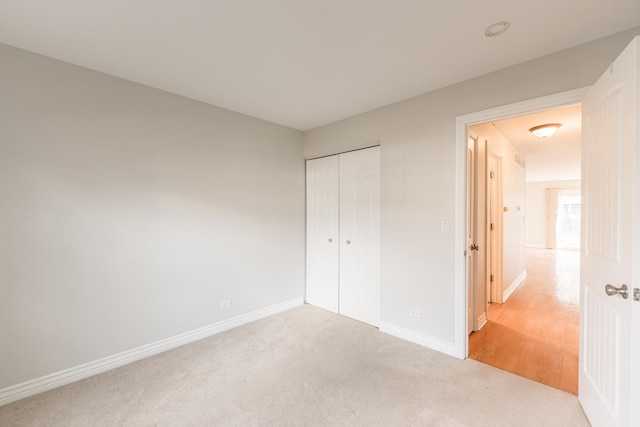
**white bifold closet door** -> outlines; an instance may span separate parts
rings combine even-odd
[[[339,246],[339,188],[338,173],[339,165],[337,156],[332,156],[307,161],[306,165],[307,183],[307,238],[306,299],[307,303],[338,313],[339,308],[338,304],[339,294],[338,282]]]
[[[379,147],[365,149],[307,161],[307,302],[375,326],[379,324],[380,310],[379,236],[380,208]]]

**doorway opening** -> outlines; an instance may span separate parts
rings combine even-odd
[[[477,272],[484,269],[469,269],[468,280],[469,312],[473,316],[467,350],[468,357],[572,393],[577,394],[579,310],[580,182],[581,106],[573,103],[568,106],[549,107],[506,119],[497,117],[481,124],[469,124],[468,133],[483,141],[486,157],[467,158],[475,164],[467,170],[486,171],[484,176],[477,174],[469,179],[468,189],[475,192],[476,204],[469,207],[468,217],[477,221],[472,227],[477,237],[475,247],[483,245],[487,250],[474,252],[475,262],[484,265],[485,277],[478,277]],[[531,126],[550,121],[550,117],[560,117],[552,122],[564,122],[564,132],[538,142],[527,133]],[[501,164],[501,178],[495,179],[496,162]],[[483,209],[485,216],[472,213]],[[473,313],[471,307],[479,308]],[[486,291],[481,291],[484,282]]]

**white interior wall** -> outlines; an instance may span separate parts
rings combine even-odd
[[[381,148],[381,321],[406,329],[423,338],[423,342],[439,342],[453,350],[455,345],[456,303],[454,295],[455,261],[464,254],[454,252],[456,238],[464,238],[464,230],[451,229],[449,233],[441,233],[441,220],[453,225],[456,212],[465,206],[456,206],[455,185],[459,175],[456,166],[456,117],[496,107],[591,85],[606,69],[608,65],[640,29],[631,30],[524,63],[325,126],[305,132],[305,157],[311,158],[370,145],[379,140]],[[409,315],[409,308],[420,310],[422,318],[414,318]]]
[[[530,182],[526,183],[527,226],[526,224],[526,242],[528,247],[539,248],[546,248],[546,189],[551,188],[580,188],[581,184],[580,180],[564,180],[562,181],[552,181]]]
[[[37,55],[0,44],[0,314],[0,389],[166,338],[304,295],[305,233],[305,181],[302,133],[300,132]],[[220,301],[232,298],[231,308],[221,309]]]

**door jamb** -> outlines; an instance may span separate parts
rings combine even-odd
[[[463,359],[468,357],[467,315],[468,310],[467,279],[467,259],[466,246],[467,232],[466,225],[468,208],[466,204],[467,176],[467,147],[468,127],[472,125],[497,120],[573,105],[580,103],[589,87],[581,88],[532,99],[472,113],[456,117],[456,167],[455,190],[455,229],[454,237],[455,241],[454,276],[454,328],[454,353],[458,358]]]

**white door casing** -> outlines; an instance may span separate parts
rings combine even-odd
[[[626,284],[632,294],[633,281],[640,271],[640,230],[638,205],[640,201],[639,172],[638,104],[638,62],[640,55],[639,45],[637,37],[622,53],[585,96],[583,103],[582,195],[581,309],[579,367],[579,399],[593,427],[632,426],[640,425],[638,407],[640,403],[638,370],[633,365],[640,362],[640,347],[632,329],[632,315],[638,320],[638,302],[632,302],[632,296],[626,299],[619,295],[607,296],[604,285],[611,284],[617,287]]]
[[[466,321],[468,308],[467,269],[467,259],[466,252],[468,248],[467,242],[466,223],[467,210],[465,207],[467,202],[466,198],[467,176],[466,154],[468,147],[468,137],[469,127],[478,124],[546,110],[574,105],[581,102],[588,88],[580,88],[502,106],[458,116],[456,120],[456,170],[455,191],[456,209],[454,221],[455,247],[454,272],[455,328],[453,349],[450,354],[461,359],[468,357],[468,326]],[[500,164],[498,164],[498,177],[500,174]]]
[[[306,301],[310,304],[338,313],[338,296],[339,228],[339,200],[338,191],[339,187],[338,160],[337,155],[328,157],[308,160],[306,164],[307,186],[307,244],[306,254],[307,258],[306,279]]]

